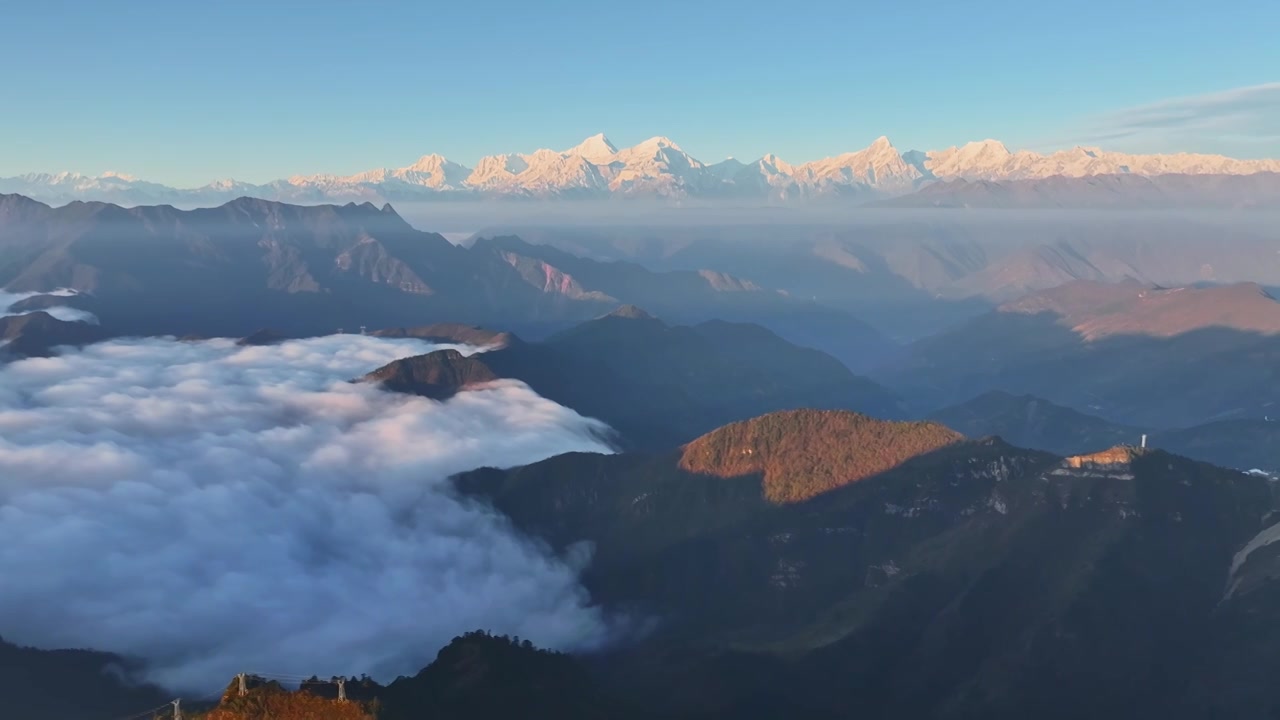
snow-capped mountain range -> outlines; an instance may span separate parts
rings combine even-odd
[[[1132,155],[1083,146],[1047,154],[1012,150],[992,139],[936,151],[900,151],[884,136],[864,149],[794,166],[771,153],[748,164],[731,158],[711,165],[696,159],[667,137],[656,137],[621,150],[600,133],[567,150],[487,156],[472,169],[435,154],[425,155],[407,167],[375,169],[347,176],[325,175],[296,176],[259,185],[227,179],[195,188],[175,188],[112,172],[95,177],[74,173],[32,174],[0,179],[0,193],[17,193],[50,203],[95,199],[123,204],[207,205],[245,196],[300,203],[387,200],[393,201],[498,197],[587,199],[617,197],[737,199],[782,203],[829,198],[865,201],[902,195],[939,180],[1034,180],[1055,177],[1078,178],[1107,175],[1242,175],[1280,172],[1280,160],[1245,160],[1202,154]]]

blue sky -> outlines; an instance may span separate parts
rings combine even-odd
[[[469,165],[485,154],[569,147],[588,135],[603,131],[619,146],[664,134],[704,161],[772,152],[797,163],[864,146],[884,133],[900,148],[932,149],[994,136],[1015,148],[1046,150],[1086,142],[1118,150],[1219,152],[1244,157],[1280,157],[1280,3],[1271,1],[1077,0],[1066,4],[1025,0],[782,2],[704,0],[625,2],[467,0],[460,2],[222,0],[203,2],[43,0],[8,4],[0,30],[0,65],[8,69],[0,95],[1,177],[31,171],[125,172],[165,183],[194,186],[222,176],[258,182],[294,174],[402,166],[431,151]]]

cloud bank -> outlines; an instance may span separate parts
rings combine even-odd
[[[261,347],[237,347],[231,341],[180,342],[164,339],[112,341],[54,358],[31,359],[0,366],[0,635],[11,641],[43,647],[91,647],[142,657],[152,666],[150,679],[173,689],[209,691],[240,670],[300,675],[369,673],[383,679],[419,670],[454,634],[483,627],[564,649],[590,647],[606,638],[607,622],[576,581],[581,558],[558,559],[516,533],[496,511],[453,495],[446,476],[474,467],[523,464],[566,451],[609,451],[596,437],[604,426],[540,397],[519,382],[499,382],[440,403],[345,381],[392,360],[442,347],[418,341],[342,335]]]

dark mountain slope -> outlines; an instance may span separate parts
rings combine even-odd
[[[1175,287],[1203,283],[1227,284],[1249,281],[1280,288],[1280,265],[1275,262],[1280,223],[1272,212],[1198,211],[1012,211],[923,212],[882,208],[873,212],[836,214],[782,212],[767,221],[721,219],[705,222],[596,225],[585,227],[511,225],[503,232],[598,260],[630,260],[655,270],[715,270],[750,279],[757,284],[850,312],[895,340],[909,342],[953,328],[1000,303],[1074,280],[1119,282],[1131,277],[1152,285]]]
[[[928,417],[971,438],[997,435],[1017,446],[1041,449],[1060,454],[1080,454],[1096,448],[1138,442],[1143,431],[1113,423],[1031,395],[1016,395],[996,390],[932,413]]]
[[[39,650],[12,645],[0,639],[0,693],[3,697],[3,716],[28,720],[110,720],[131,715],[139,710],[159,706],[172,698],[158,688],[134,681],[129,677],[133,667],[122,659],[111,654],[86,650]]]
[[[852,409],[891,417],[900,413],[896,399],[877,385],[855,375],[835,359],[819,351],[796,347],[760,327],[719,322],[691,327],[671,326],[634,309],[627,308],[583,324],[538,343],[517,343],[464,360],[435,353],[424,358],[399,360],[369,375],[367,379],[400,378],[397,390],[439,397],[440,388],[431,381],[416,387],[410,379],[422,376],[424,367],[467,365],[465,381],[484,376],[520,379],[545,397],[610,424],[630,447],[665,449],[689,440],[719,425],[776,410],[800,407]]]
[[[694,324],[715,319],[761,325],[796,345],[821,349],[855,370],[870,367],[895,353],[896,347],[876,330],[845,312],[761,289],[748,281],[718,272],[681,270],[656,273],[632,262],[604,262],[578,257],[547,245],[533,245],[513,236],[477,239],[472,249],[478,253],[496,256],[527,269],[534,281],[560,287],[573,294],[639,306],[676,324]]]
[[[218,704],[208,711],[186,712],[192,720],[404,720],[430,717],[442,720],[503,720],[514,717],[563,720],[629,717],[621,704],[605,696],[582,662],[566,654],[539,649],[527,641],[475,630],[454,638],[430,664],[413,676],[400,677],[385,687],[368,678],[348,678],[345,682],[346,701],[339,699],[338,678],[310,678],[295,690],[250,674],[246,679],[247,694],[239,694],[239,680],[232,679]]]
[[[1103,446],[1138,442],[1142,434],[1148,434],[1148,445],[1221,466],[1244,470],[1257,468],[1269,471],[1280,471],[1280,422],[1267,418],[1218,421],[1176,430],[1150,430],[1116,424],[1030,395],[1016,396],[1000,391],[991,391],[963,403],[932,413],[929,418],[972,437],[997,435],[1019,446],[1041,449],[1061,454],[1078,454]]]
[[[1265,527],[1271,501],[1267,481],[1159,452],[1125,448],[1063,460],[990,440],[950,445],[910,458],[883,473],[841,485],[799,504],[775,505],[762,500],[764,478],[759,472],[724,478],[682,471],[678,456],[566,456],[512,471],[484,471],[459,477],[461,489],[487,497],[525,529],[560,547],[581,540],[594,541],[598,554],[585,579],[595,598],[655,618],[658,627],[644,644],[615,658],[613,682],[653,701],[652,711],[671,717],[771,717],[770,708],[836,719],[856,707],[861,717],[1204,717],[1187,706],[1194,682],[1205,670],[1205,643],[1252,644],[1220,625],[1224,592],[1236,552]],[[798,421],[793,430],[811,436],[816,430]],[[788,446],[805,453],[808,444],[799,438]],[[826,446],[837,448],[842,434],[834,431]],[[865,457],[875,458],[881,448],[867,444]]]
[[[1039,396],[1069,407],[1080,407],[1116,423],[1157,428],[1184,427],[1227,418],[1258,418],[1274,413],[1280,353],[1280,304],[1255,285],[1173,289],[1151,288],[1135,283],[1112,285],[1078,282],[1012,302],[955,330],[914,344],[905,360],[876,373],[875,377],[925,409],[959,403],[987,389]]]
[[[598,315],[621,302],[637,303],[678,322],[699,322],[715,318],[763,323],[801,345],[824,348],[846,362],[866,365],[885,355],[892,345],[850,315],[790,298],[722,273],[654,272],[637,265],[586,260],[509,238],[459,248],[437,234],[416,231],[391,208],[363,204],[300,206],[242,197],[219,207],[185,211],[166,206],[122,208],[111,204],[75,202],[55,209],[17,196],[0,196],[0,287],[10,292],[46,291],[66,287],[92,295],[104,328],[114,334],[159,334],[242,337],[266,326],[292,337],[331,333],[336,329],[410,327],[445,322],[504,328],[532,337],[542,337]]]
[[[430,325],[381,329],[368,333],[376,337],[399,338],[416,338],[438,343],[459,343],[482,347],[500,348],[519,341],[513,334],[457,323],[438,323]]]
[[[570,656],[536,648],[527,642],[475,631],[456,638],[439,652],[435,660],[415,676],[398,679],[386,688],[381,698],[384,709],[379,720],[408,720],[425,717],[447,720],[498,720],[515,717],[554,720],[589,719],[618,716],[621,709],[606,699],[583,665]]]
[[[380,383],[389,390],[420,395],[438,400],[446,399],[468,387],[492,381],[498,378],[480,358],[463,356],[459,351],[449,349],[398,360],[366,375],[362,380]]]
[[[20,315],[0,316],[0,357],[33,357],[50,355],[55,347],[83,345],[103,339],[107,336],[100,327],[89,323],[64,321],[53,317],[43,310]]]
[[[1150,444],[1205,461],[1242,470],[1261,469],[1270,472],[1280,472],[1280,422],[1274,416],[1262,419],[1223,420],[1192,427],[1152,434]]]

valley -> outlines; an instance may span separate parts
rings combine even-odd
[[[246,198],[199,210],[78,203],[55,207],[11,194],[0,200],[0,468],[13,480],[0,502],[0,540],[25,551],[0,559],[0,573],[25,580],[0,594],[0,659],[24,670],[11,689],[30,720],[110,720],[118,708],[157,708],[150,715],[215,720],[297,716],[339,720],[437,717],[690,718],[861,717],[1245,717],[1280,706],[1270,683],[1242,678],[1271,655],[1261,619],[1272,615],[1278,427],[1272,394],[1280,305],[1268,290],[1275,233],[1256,219],[1151,220],[1149,241],[1133,237],[1135,218],[989,217],[955,225],[931,215],[831,226],[496,227],[459,244],[414,226],[389,205],[297,205]],[[159,635],[150,623],[103,624],[99,617],[147,617],[162,611],[199,630]],[[234,599],[163,606],[141,587]],[[44,608],[47,589],[106,603]],[[50,692],[55,681],[80,687],[86,703]],[[1215,248],[1214,231],[1230,232],[1231,254]],[[281,603],[243,609],[264,591]],[[111,573],[81,564],[107,556]],[[173,536],[168,548],[142,538]]]

